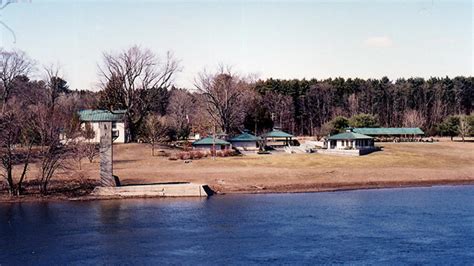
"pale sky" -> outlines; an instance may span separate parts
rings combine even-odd
[[[0,45],[7,49],[15,48],[23,50],[31,57],[43,65],[60,64],[71,89],[94,89],[98,79],[97,68],[103,51],[119,51],[135,44],[150,48],[160,56],[170,49],[181,62],[182,70],[175,78],[177,86],[192,87],[194,76],[204,68],[213,69],[220,63],[231,65],[239,72],[256,74],[261,78],[312,78],[345,77],[378,78],[387,75],[390,79],[416,77],[473,75],[473,1],[279,1],[104,1],[51,1],[31,0],[12,4],[0,11],[0,19],[15,31],[16,44],[10,32],[0,25]]]

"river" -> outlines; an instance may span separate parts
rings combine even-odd
[[[290,194],[236,195],[213,196],[207,199],[143,199],[78,202],[60,202],[0,204],[0,265],[21,264],[220,264],[301,264],[328,263],[378,264],[423,263],[448,264],[474,264],[474,186],[367,190],[337,192]]]

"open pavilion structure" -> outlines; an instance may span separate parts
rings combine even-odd
[[[424,136],[424,132],[419,128],[353,128],[353,132],[365,135],[375,138],[379,140],[405,140],[412,141],[423,136]]]
[[[291,141],[294,136],[290,134],[279,129],[274,129],[271,131],[266,133],[261,136],[265,143],[265,145],[273,147],[279,147],[290,146]]]

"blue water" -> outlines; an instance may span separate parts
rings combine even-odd
[[[0,265],[21,264],[237,264],[303,264],[326,263],[377,264],[423,263],[438,264],[474,264],[474,186],[459,187],[447,187],[369,190],[326,193],[249,195],[235,195],[215,196],[208,199],[148,199],[83,202],[69,202],[0,204]]]

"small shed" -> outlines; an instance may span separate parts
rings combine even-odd
[[[365,135],[353,132],[346,132],[338,134],[328,137],[328,150],[355,150],[374,149],[374,142],[372,137]]]
[[[246,132],[242,133],[229,140],[233,147],[240,148],[245,149],[243,150],[252,149],[258,149],[259,145],[259,143],[262,139],[261,138]]]
[[[206,137],[193,142],[193,144],[192,145],[194,149],[198,149],[213,150],[213,147],[215,147],[215,150],[226,150],[231,148],[231,143],[221,139],[210,137]]]
[[[273,130],[262,135],[263,140],[265,141],[266,145],[270,146],[275,147],[289,146],[291,141],[294,136],[278,129],[273,129]]]

